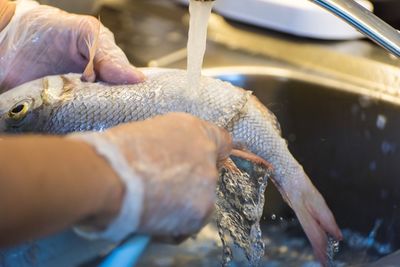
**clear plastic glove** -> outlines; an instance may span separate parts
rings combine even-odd
[[[144,75],[130,64],[124,53],[116,44],[112,33],[99,22],[95,17],[71,14],[59,9],[39,4],[30,0],[18,0],[16,4],[15,14],[7,25],[0,33],[0,93],[23,83],[43,76],[73,72],[82,74],[91,59],[88,44],[97,44],[93,53],[93,65],[94,73],[85,73],[87,80],[93,80],[95,74],[97,79],[111,83],[136,83],[144,80]],[[14,2],[0,1],[0,5],[10,5]]]
[[[125,184],[125,197],[119,215],[106,230],[97,233],[87,229],[77,231],[83,235],[90,238],[101,238],[119,241],[134,232],[165,238],[172,240],[194,234],[204,225],[214,208],[216,183],[218,176],[217,164],[228,157],[231,151],[231,137],[225,130],[189,115],[181,113],[173,113],[168,115],[156,117],[146,121],[122,125],[100,133],[75,134],[69,137],[85,141],[95,147],[98,153],[105,157]]]

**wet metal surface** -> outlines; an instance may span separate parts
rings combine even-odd
[[[391,67],[400,68],[400,61],[392,57],[384,50],[367,40],[331,42],[296,37],[226,20],[219,16],[214,14],[211,19],[209,29],[209,39],[204,67],[243,65],[262,65],[279,62],[287,67],[291,66],[299,67],[307,71],[322,71],[333,75],[338,74],[342,75],[355,76],[362,80],[381,82],[387,86],[388,81],[383,78],[388,76],[382,70],[393,75],[397,72]],[[185,49],[187,38],[188,16],[187,8],[176,4],[172,1],[146,0],[135,0],[124,6],[104,6],[101,10],[100,15],[102,22],[116,34],[117,43],[122,46],[131,61],[140,66],[147,66],[150,62]],[[185,67],[184,51],[177,57],[164,66]]]
[[[400,87],[399,61],[368,41],[326,42],[297,38],[224,20],[215,14],[211,20],[210,35],[205,61],[205,67],[252,66],[239,69],[209,71],[208,74],[226,79],[239,86],[252,90],[278,117],[292,152],[303,165],[333,210],[342,229],[352,229],[353,232],[345,232],[348,242],[337,256],[345,263],[347,257],[366,262],[376,259],[388,252],[400,248],[400,180],[397,176],[400,171],[400,108],[398,91]],[[103,7],[99,14],[102,22],[114,32],[118,43],[127,54],[131,62],[139,66],[186,67],[187,10],[168,1],[158,0],[130,0],[128,5]],[[300,229],[292,219],[293,214],[273,187],[268,186],[264,214],[267,262],[265,266],[279,266],[277,261],[288,259],[293,261],[280,266],[314,266],[311,250]],[[220,266],[221,249],[215,230],[209,225],[195,240],[191,240],[179,247],[154,244],[142,260],[141,266]],[[52,265],[39,266],[67,266],[78,259],[85,260],[99,253],[87,253],[90,246],[79,240],[70,248],[60,241],[57,246],[47,240],[42,243],[51,246]],[[40,259],[40,251],[35,247],[22,250],[24,255],[17,255],[23,262]],[[358,250],[343,256],[348,245],[359,246]],[[109,251],[110,245],[104,244],[99,252]],[[64,242],[76,237],[70,234],[63,238]],[[193,254],[201,261],[194,262]],[[3,257],[0,266],[7,264]],[[155,260],[157,264],[152,265],[148,262]],[[384,262],[394,261],[390,258]]]
[[[400,122],[400,105],[396,102],[378,100],[363,91],[344,84],[339,89],[336,82],[318,78],[299,72],[276,68],[230,68],[209,70],[207,74],[219,77],[242,87],[251,88],[261,101],[269,107],[277,116],[281,124],[284,135],[288,141],[290,149],[302,164],[331,207],[344,234],[346,241],[342,243],[336,259],[336,266],[364,266],[400,248],[400,213],[398,205],[400,201],[400,182],[397,178],[399,158],[400,130],[398,126]],[[292,212],[282,200],[278,192],[270,185],[267,189],[263,232],[266,245],[266,255],[261,266],[318,266],[314,260],[311,249]],[[222,249],[216,234],[216,229],[209,225],[196,239],[190,240],[179,246],[153,245],[142,259],[140,266],[220,266]],[[234,266],[242,266],[240,259]]]
[[[397,177],[400,170],[397,163],[400,159],[400,106],[396,103],[381,101],[368,96],[346,92],[324,85],[302,81],[296,78],[273,76],[261,68],[259,73],[244,75],[239,72],[235,75],[231,70],[228,75],[220,74],[221,78],[253,90],[255,95],[278,117],[282,127],[283,134],[288,141],[290,149],[306,170],[333,210],[339,224],[343,228],[355,229],[368,235],[378,220],[383,221],[376,238],[391,243],[396,247],[400,247],[400,181]],[[268,203],[274,207],[273,213],[286,214],[285,208],[276,209],[285,205]]]
[[[352,242],[379,257],[379,251],[386,252],[400,247],[399,219],[400,185],[396,176],[400,171],[397,165],[399,159],[400,117],[399,98],[400,78],[400,61],[367,40],[336,42],[328,42],[298,38],[225,20],[217,15],[213,15],[209,27],[209,38],[204,67],[249,66],[271,66],[280,68],[244,74],[243,69],[252,69],[247,67],[235,71],[210,71],[212,75],[221,77],[247,89],[254,90],[256,95],[278,116],[291,149],[310,175],[335,213],[342,228],[354,229],[359,235],[347,235]],[[128,8],[104,7],[101,12],[102,21],[115,32],[117,41],[127,53],[131,61],[140,66],[147,65],[184,68],[186,64],[185,50],[188,16],[185,8],[166,1],[138,0]],[[267,190],[265,218],[290,218],[292,213],[271,185]],[[362,258],[362,252],[356,256]]]

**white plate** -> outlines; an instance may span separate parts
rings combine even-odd
[[[283,32],[299,36],[330,40],[341,40],[362,38],[363,35],[334,15],[307,0],[216,0],[215,3],[214,11],[228,18],[250,24]],[[371,2],[364,0],[356,0],[370,11],[373,11],[373,6]],[[188,3],[188,0],[176,0],[182,3]]]

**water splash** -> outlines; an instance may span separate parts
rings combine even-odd
[[[328,265],[329,267],[333,267],[336,266],[334,262],[334,258],[335,256],[339,251],[339,241],[338,241],[331,237],[328,237],[327,255],[328,257]]]
[[[377,233],[383,223],[383,219],[376,219],[375,223],[373,228],[367,237],[364,236],[358,233],[356,233],[348,229],[342,230],[344,238],[351,247],[357,249],[371,249],[380,254],[385,255],[393,252],[395,250],[390,243],[381,243],[376,240]]]
[[[264,193],[267,185],[268,179],[272,174],[271,170],[268,170],[260,166],[254,165],[250,162],[240,158],[233,157],[223,167],[220,178],[220,182],[217,188],[217,199],[216,218],[220,236],[223,246],[223,258],[222,262],[223,266],[228,266],[235,256],[233,252],[235,247],[240,248],[244,253],[250,266],[257,266],[264,255],[265,251],[265,245],[262,239],[262,234],[260,226],[260,221],[262,216],[264,204]]]
[[[269,223],[262,225],[263,236],[263,240],[265,244],[265,254],[260,263],[261,267],[319,267],[321,266],[315,259],[312,248],[306,237],[302,232],[301,226],[296,219],[284,220],[282,223],[277,215],[275,221],[268,219],[272,216],[270,213],[267,218]],[[218,237],[218,230],[212,223],[201,231],[196,239],[189,239],[178,246],[174,245],[157,244],[153,244],[146,253],[137,267],[157,266],[168,267],[221,267],[221,246]],[[384,254],[377,253],[374,247],[366,246],[360,247],[352,242],[349,243],[351,236],[357,236],[363,239],[368,239],[369,235],[365,235],[349,230],[344,230],[345,239],[341,245],[340,252],[335,255],[334,267],[365,266],[376,261],[383,256],[389,253],[393,252],[393,250],[388,251]],[[249,265],[247,259],[237,257],[242,255],[238,249],[233,248],[229,256],[233,259],[230,265],[236,267]]]

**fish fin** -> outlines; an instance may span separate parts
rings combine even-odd
[[[234,149],[233,149],[231,153],[232,156],[238,157],[248,161],[255,165],[259,165],[263,166],[264,169],[272,173],[273,169],[272,165],[268,162],[266,161],[262,158],[250,152],[242,150]]]
[[[287,203],[289,204],[296,214],[297,217],[313,248],[315,256],[321,263],[324,266],[328,266],[328,257],[327,253],[328,239],[328,234],[338,241],[342,240],[343,238],[342,234],[338,226],[332,213],[328,207],[324,199],[308,178],[307,184],[296,185],[295,192],[285,190],[285,189],[273,180]]]
[[[72,100],[73,96],[73,92],[76,85],[73,80],[64,75],[59,76],[61,77],[63,83],[62,92],[60,96],[60,99],[66,101]]]
[[[96,79],[96,75],[94,67],[94,59],[98,46],[99,39],[100,35],[101,27],[100,17],[99,16],[98,22],[98,26],[97,31],[94,36],[93,38],[88,37],[88,39],[86,39],[86,44],[88,48],[89,54],[89,58],[88,63],[83,73],[81,78],[83,81],[90,82],[94,82]]]
[[[236,174],[240,173],[240,170],[233,161],[229,158],[221,162],[220,161],[219,169],[225,169],[234,174]]]

